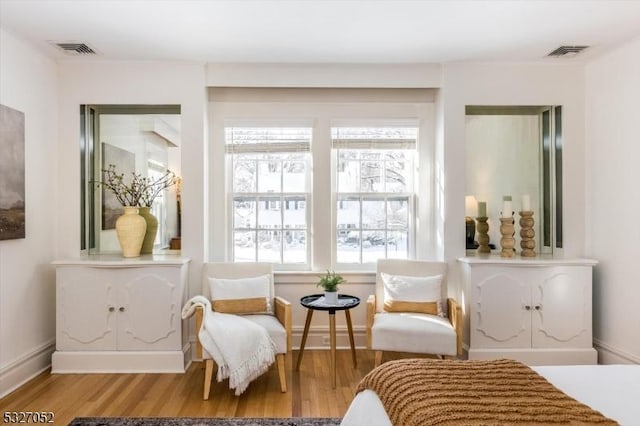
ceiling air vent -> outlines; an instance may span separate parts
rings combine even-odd
[[[547,57],[573,57],[584,50],[590,46],[560,46],[548,54],[547,53]]]
[[[79,56],[84,55],[97,55],[96,51],[85,43],[77,42],[52,42],[56,46],[66,54],[69,55]]]

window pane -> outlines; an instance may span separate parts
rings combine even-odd
[[[256,172],[255,168],[256,166],[255,161],[234,160],[233,181],[233,192],[256,192]]]
[[[305,192],[307,188],[306,175],[306,163],[303,161],[285,161],[282,163],[283,177],[283,192]]]
[[[306,202],[304,197],[286,197],[284,201],[284,214],[283,227],[288,228],[307,229],[306,214]]]
[[[386,186],[386,192],[410,192],[412,189],[412,183],[410,179],[411,175],[408,162],[402,161],[386,161],[386,172],[385,176]]]
[[[382,151],[378,150],[362,150],[361,153],[361,158],[364,160],[378,160],[382,159],[383,153]]]
[[[284,255],[283,263],[307,263],[307,235],[306,231],[285,231],[283,245],[284,243],[283,257]]]
[[[240,232],[236,231],[234,234],[234,262],[253,262],[256,260],[255,241],[255,232]]]
[[[339,230],[337,238],[337,258],[339,263],[360,263],[360,251],[361,247],[360,242],[360,230]]]
[[[278,160],[272,160],[268,161],[258,161],[258,192],[281,192],[281,162]]]
[[[387,246],[387,258],[404,259],[408,259],[409,255],[408,246],[408,236],[407,232],[391,231],[386,235],[388,235]]]
[[[258,228],[265,228],[274,229],[282,227],[281,208],[280,197],[261,197],[258,201]]]
[[[281,231],[258,231],[258,261],[263,262],[281,263]]]
[[[378,259],[385,258],[385,231],[363,231],[362,236],[362,263],[369,263],[376,262]]]
[[[384,162],[374,162],[368,161],[366,162],[362,162],[361,168],[360,191],[363,192],[378,192],[382,190],[381,185],[381,178],[383,167]]]
[[[342,161],[338,166],[338,192],[359,192],[360,168],[360,161]]]
[[[337,227],[339,230],[344,229],[351,229],[360,228],[360,203],[358,199],[350,199],[346,198],[344,199],[339,199],[337,203]]]
[[[385,209],[385,200],[363,200],[362,205],[362,225],[363,229],[384,229],[386,220]]]
[[[234,201],[234,228],[256,228],[256,201],[253,199],[236,198]]]
[[[387,202],[387,227],[390,229],[407,229],[409,225],[408,217],[409,204],[407,196],[400,198],[390,198]]]

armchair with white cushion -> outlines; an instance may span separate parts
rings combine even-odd
[[[213,310],[223,312],[244,314],[243,317],[265,328],[276,347],[276,359],[281,389],[282,393],[287,391],[285,367],[285,355],[291,351],[291,303],[275,295],[272,266],[268,263],[253,263],[207,263],[203,264],[202,281],[202,294],[211,301]],[[205,362],[204,394],[203,399],[207,400],[209,396],[214,367],[214,362],[211,355],[204,349],[198,340],[196,344],[196,355]],[[202,308],[196,312],[196,330],[200,330],[203,319]],[[261,290],[261,294],[255,294],[256,283]],[[215,306],[225,307],[220,310]]]
[[[381,259],[377,261],[376,290],[374,295],[370,295],[367,301],[367,347],[375,351],[375,367],[379,366],[382,360],[383,351],[404,352],[456,357],[462,353],[462,314],[460,306],[453,298],[448,298],[446,285],[447,271],[447,264],[443,262],[388,259]]]

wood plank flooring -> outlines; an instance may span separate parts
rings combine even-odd
[[[373,368],[373,352],[366,350],[357,350],[358,366],[353,368],[350,350],[337,350],[337,381],[335,390],[331,385],[329,350],[305,350],[299,373],[293,370],[292,366],[297,358],[297,350],[287,357],[287,371],[288,393],[281,393],[275,364],[264,374],[252,382],[247,390],[238,398],[228,389],[228,381],[212,383],[211,398],[207,401],[202,400],[204,370],[203,363],[194,362],[184,374],[57,374],[43,373],[0,401],[0,413],[8,411],[52,411],[55,415],[55,424],[67,425],[74,417],[86,416],[169,417],[342,417],[353,398],[355,389],[361,378]],[[385,360],[411,356],[407,354],[385,354]]]

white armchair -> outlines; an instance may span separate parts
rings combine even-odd
[[[262,326],[267,330],[276,347],[276,359],[281,389],[282,393],[287,391],[285,367],[285,355],[291,351],[291,306],[289,302],[275,295],[273,278],[272,265],[268,263],[204,263],[202,277],[202,294],[209,299],[212,299],[209,278],[233,279],[251,278],[266,275],[270,276],[270,294],[272,301],[274,314],[256,314],[244,315],[245,318]],[[204,394],[203,399],[207,400],[209,396],[214,367],[214,362],[211,356],[202,346],[198,340],[196,346],[196,355],[204,360],[205,364]],[[203,318],[202,308],[196,312],[196,330],[200,330]]]
[[[367,299],[367,347],[375,351],[375,367],[381,364],[383,351],[431,354],[443,356],[456,356],[461,354],[462,338],[462,315],[460,305],[453,299],[447,297],[446,277],[447,273],[447,264],[443,262],[432,262],[386,259],[377,261],[376,292]],[[436,313],[422,313],[412,305],[408,312],[400,312],[396,309],[385,308],[385,291],[382,274],[388,274],[386,278],[390,277],[413,283],[412,293],[420,292],[423,285],[420,280],[405,277],[430,277],[441,275],[440,288],[440,300],[442,311],[442,317]],[[408,306],[404,301],[396,306]]]

